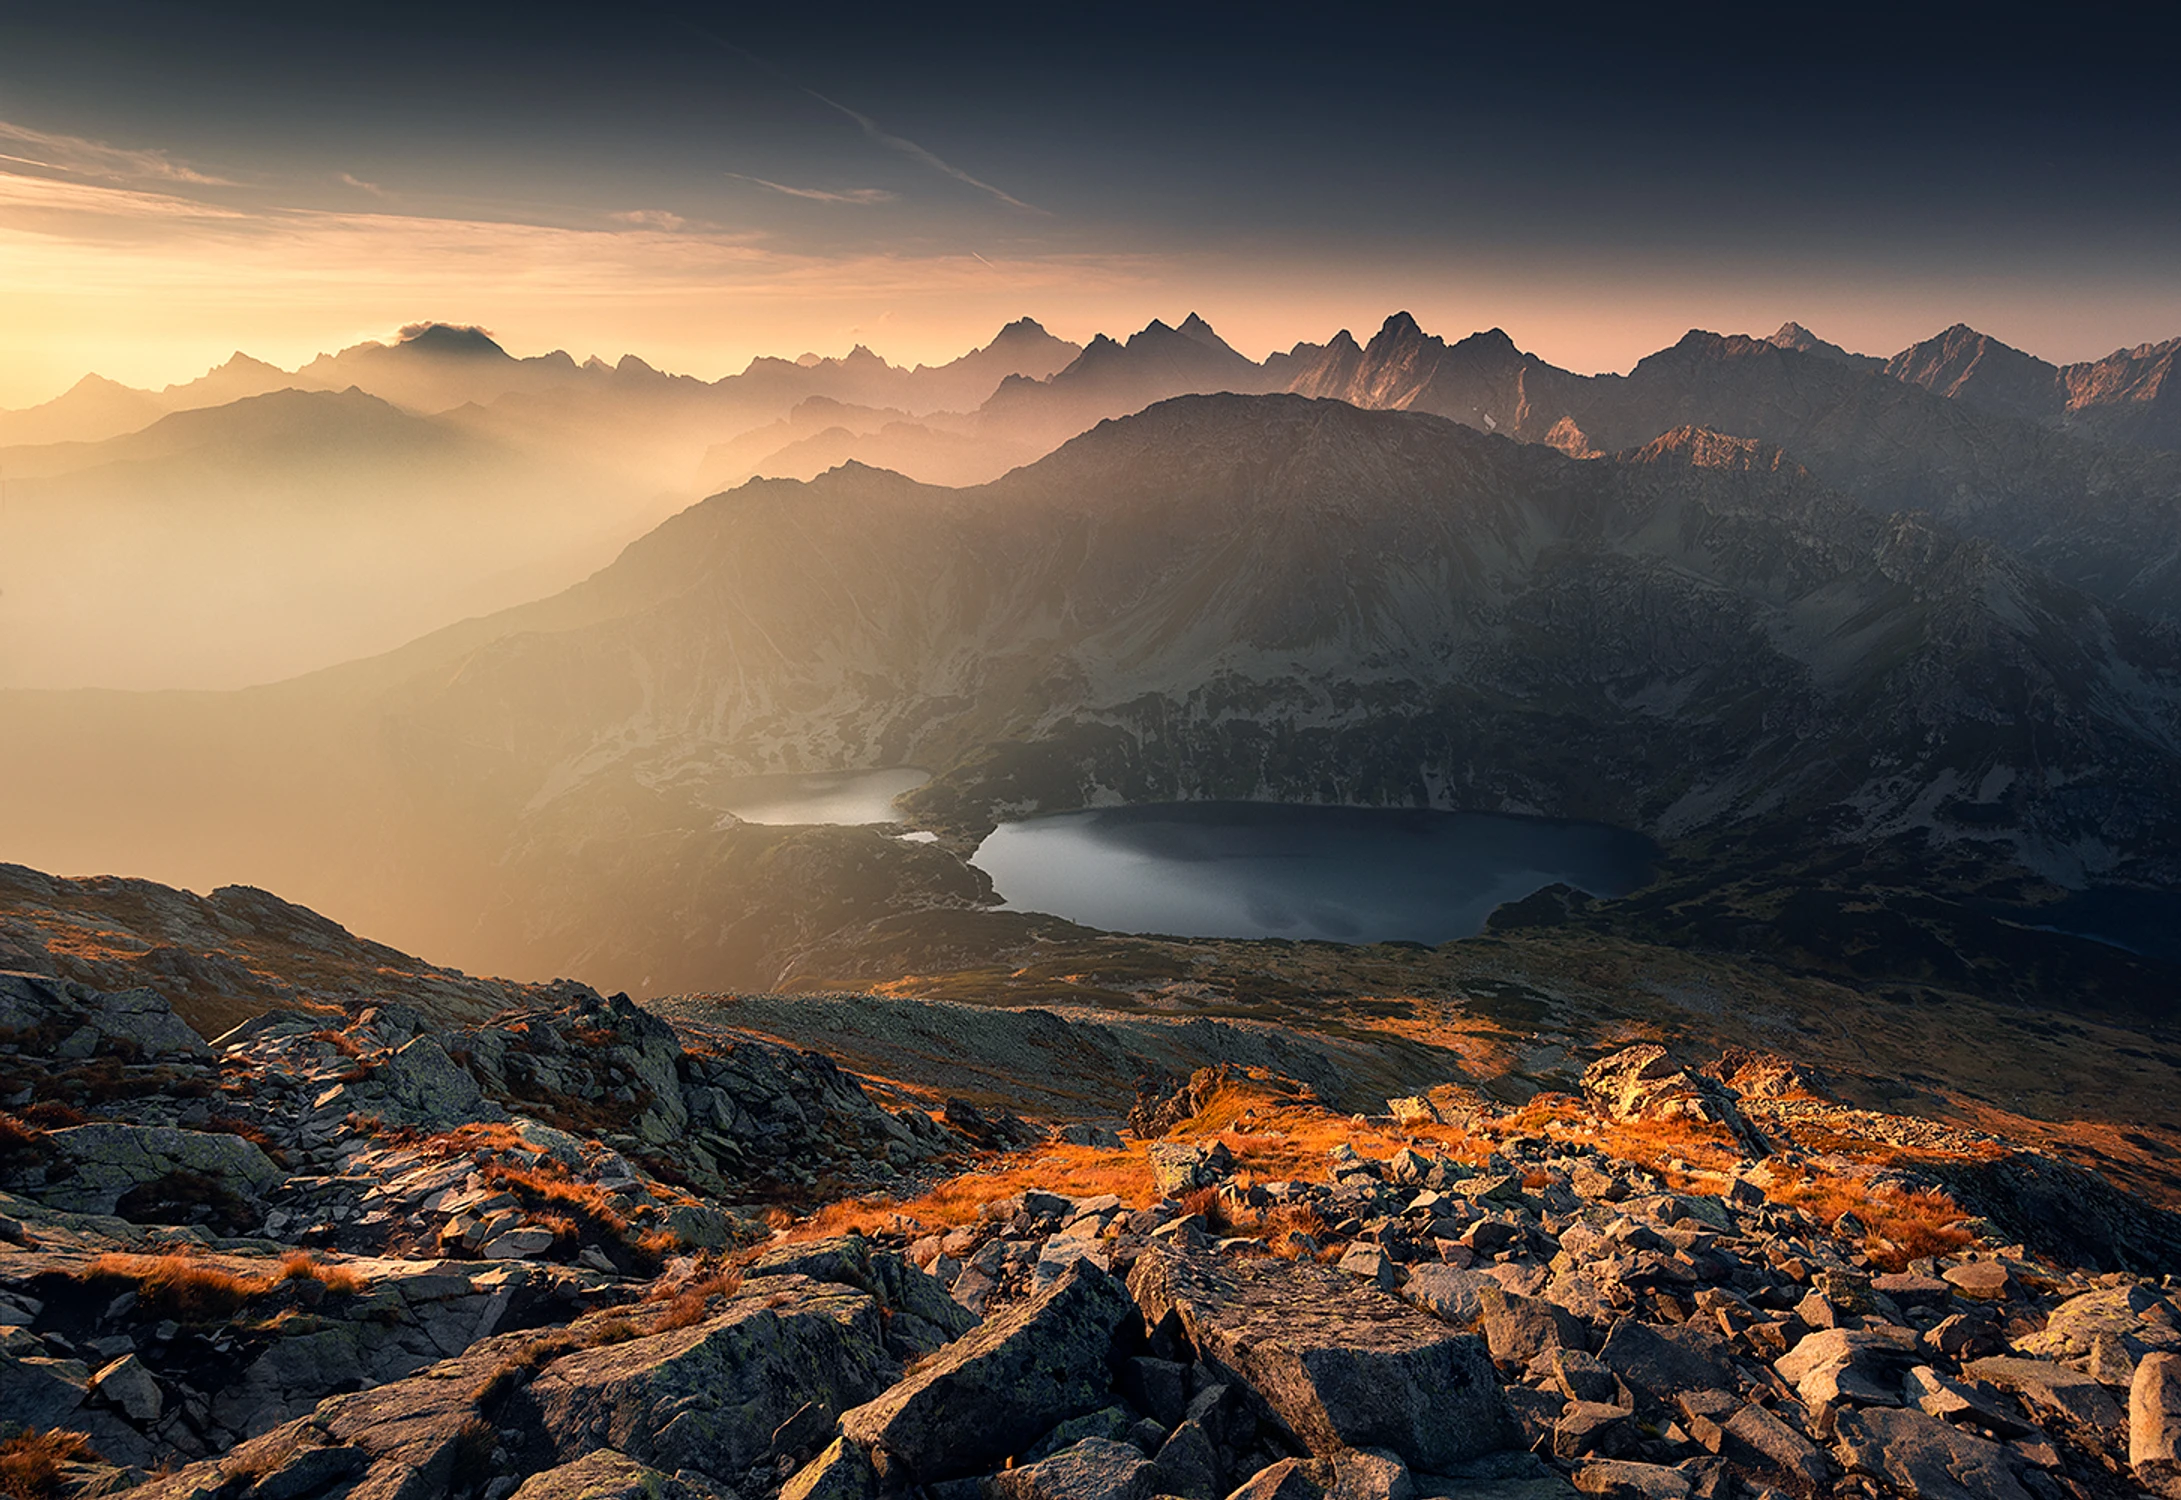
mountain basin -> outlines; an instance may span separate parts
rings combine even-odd
[[[714,784],[704,796],[707,804],[749,823],[773,825],[813,824],[863,825],[895,822],[899,816],[893,805],[895,798],[929,780],[929,773],[911,766],[862,771],[772,774],[737,777]]]
[[[1990,902],[1980,908],[2032,928],[2085,938],[2146,957],[2169,962],[2181,962],[2181,893],[2122,887],[2090,887],[2049,905],[2025,910]]]
[[[1640,834],[1602,824],[1509,815],[1335,806],[1202,802],[1088,809],[1003,823],[981,844],[972,861],[990,875],[1007,909],[1044,912],[1110,931],[1204,937],[1321,939],[1344,942],[1407,940],[1433,944],[1478,934],[1493,908],[1559,882],[1596,896],[1625,895],[1645,882],[1659,850]]]

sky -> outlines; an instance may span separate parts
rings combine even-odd
[[[0,407],[49,399],[88,370],[147,387],[190,378],[239,349],[287,366],[425,318],[484,325],[518,355],[559,347],[716,377],[760,354],[842,353],[858,341],[901,363],[950,359],[1024,313],[1076,340],[1198,311],[1253,356],[1349,327],[1364,335],[1398,307],[1447,337],[1500,325],[1524,347],[1576,370],[1622,369],[1692,327],[1765,333],[1791,317],[1850,347],[1885,354],[1959,320],[2058,361],[2181,334],[2181,105],[2125,11],[2075,7],[2012,24],[1991,11],[1712,8],[1323,10],[700,6],[158,4],[81,0],[0,11]]]

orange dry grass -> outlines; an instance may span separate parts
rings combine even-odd
[[[284,1255],[281,1260],[281,1281],[315,1280],[330,1293],[353,1294],[364,1291],[366,1284],[362,1276],[351,1267],[326,1264],[308,1251],[296,1250]]]
[[[500,1123],[469,1123],[431,1137],[423,1142],[423,1148],[432,1155],[442,1159],[456,1155],[484,1151],[527,1151],[531,1149],[511,1125]]]
[[[44,1130],[4,1111],[0,1111],[0,1158],[14,1158],[26,1162],[34,1162],[46,1156],[52,1148]]]
[[[1316,1209],[1306,1204],[1283,1204],[1260,1210],[1238,1209],[1229,1214],[1234,1232],[1249,1234],[1262,1239],[1274,1255],[1288,1259],[1299,1258],[1299,1248],[1287,1242],[1290,1233],[1306,1235],[1319,1243],[1321,1257],[1330,1244],[1330,1227]]]
[[[1032,1161],[966,1172],[913,1199],[899,1202],[842,1201],[827,1206],[788,1231],[789,1241],[819,1239],[852,1232],[870,1233],[894,1230],[905,1219],[927,1230],[975,1222],[986,1205],[1033,1188],[1081,1198],[1116,1193],[1128,1207],[1142,1207],[1157,1198],[1142,1145],[1125,1146],[1119,1150],[1061,1145]]]
[[[232,1317],[254,1300],[266,1296],[286,1284],[304,1280],[315,1281],[329,1293],[354,1294],[365,1290],[366,1280],[351,1267],[327,1264],[305,1251],[290,1251],[272,1270],[235,1270],[183,1250],[159,1254],[106,1253],[95,1258],[81,1276],[87,1282],[119,1282],[137,1294],[141,1311],[151,1317],[192,1323]]]
[[[1614,1159],[1645,1166],[1678,1190],[1715,1191],[1717,1186],[1691,1177],[1684,1167],[1716,1173],[1730,1171],[1744,1156],[1724,1127],[1685,1121],[1600,1122],[1591,1134],[1592,1141]],[[1670,1165],[1676,1160],[1684,1164],[1682,1169]]]
[[[65,1489],[64,1465],[95,1458],[86,1434],[61,1430],[25,1431],[0,1442],[0,1494],[12,1500],[55,1500]]]
[[[745,1275],[739,1267],[728,1267],[653,1295],[661,1304],[660,1310],[650,1325],[649,1332],[659,1333],[693,1325],[709,1316],[713,1299],[717,1297],[733,1297],[741,1288]]]
[[[185,1322],[230,1317],[250,1300],[272,1290],[279,1279],[270,1274],[240,1274],[180,1252],[154,1255],[107,1253],[96,1257],[85,1274],[85,1280],[124,1281],[137,1293],[142,1310],[152,1317],[166,1317]]]
[[[362,1053],[360,1045],[352,1038],[341,1031],[328,1028],[311,1033],[313,1040],[322,1042],[334,1048],[339,1053],[352,1059],[360,1059]]]
[[[1329,1152],[1346,1143],[1363,1156],[1383,1159],[1410,1145],[1462,1159],[1475,1159],[1483,1154],[1482,1145],[1460,1127],[1433,1123],[1407,1127],[1381,1122],[1357,1123],[1354,1118],[1313,1102],[1295,1099],[1250,1080],[1234,1080],[1220,1086],[1197,1115],[1178,1124],[1170,1134],[1175,1140],[1222,1141],[1235,1156],[1239,1168],[1259,1180],[1324,1179]]]
[[[482,1171],[487,1184],[506,1188],[533,1206],[549,1206],[573,1211],[611,1229],[617,1234],[626,1233],[627,1221],[614,1206],[609,1196],[596,1184],[569,1180],[555,1171],[541,1168],[520,1168],[489,1163]]]
[[[1974,1243],[1972,1235],[1951,1225],[1964,1217],[1962,1208],[1945,1193],[1931,1190],[1903,1191],[1888,1187],[1873,1192],[1863,1183],[1804,1172],[1767,1190],[1774,1202],[1801,1209],[1828,1226],[1845,1213],[1852,1212],[1868,1229],[1863,1248],[1876,1265],[1897,1272],[1916,1258],[1957,1253]]]

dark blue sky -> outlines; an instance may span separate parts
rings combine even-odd
[[[372,213],[586,230],[639,223],[732,237],[824,262],[974,255],[997,267],[1070,262],[1114,281],[1106,302],[1041,274],[1020,279],[1020,308],[1061,324],[1206,310],[1261,348],[1406,305],[1468,323],[1504,322],[1519,340],[1578,364],[1618,364],[1689,323],[1796,315],[1851,343],[1881,344],[1965,318],[2064,358],[2181,329],[2181,119],[2158,45],[2118,11],[2053,10],[2040,26],[1918,9],[1433,8],[1427,15],[1112,7],[1076,12],[784,6],[184,6],[91,0],[0,15],[0,153],[67,173],[44,136],[163,154],[206,178],[188,196],[238,213]],[[827,295],[808,342],[838,345],[852,324],[884,349],[880,302],[906,343],[956,337],[887,290],[862,304]]]

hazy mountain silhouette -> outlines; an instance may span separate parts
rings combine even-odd
[[[60,396],[32,407],[0,413],[0,446],[11,446],[94,440],[137,429],[155,420],[168,409],[157,397],[90,373]]]
[[[352,389],[341,393],[287,390],[163,416],[139,431],[98,441],[0,449],[9,489],[0,528],[0,683],[225,686],[272,679],[390,646],[444,623],[521,600],[578,577],[671,509],[609,470],[546,461]]]

